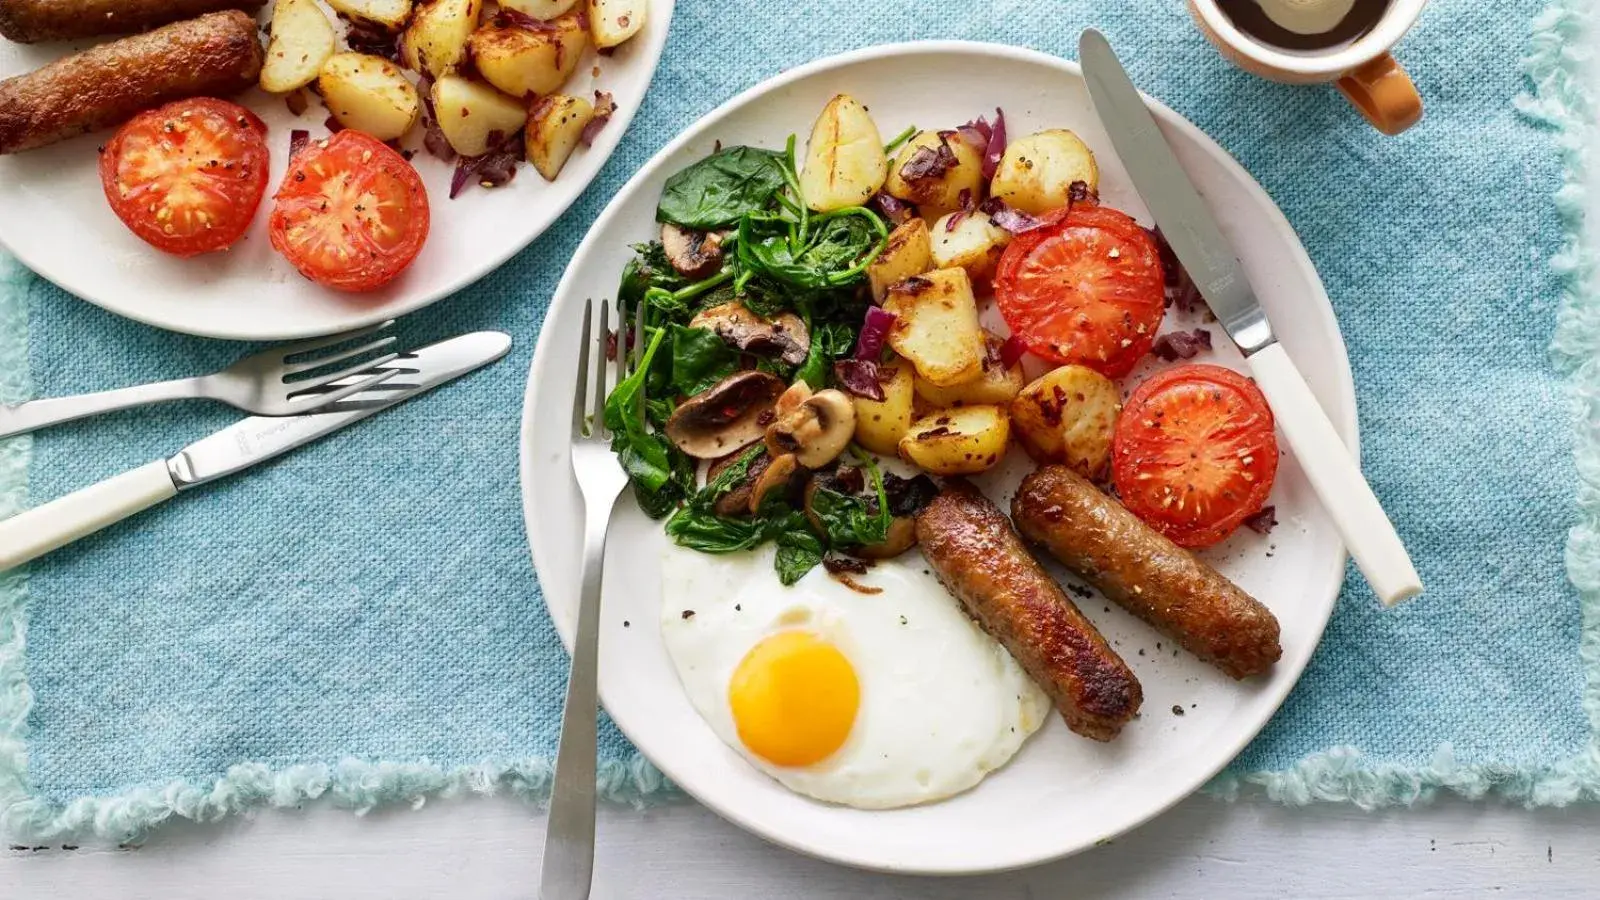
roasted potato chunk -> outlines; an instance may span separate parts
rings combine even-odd
[[[931,253],[934,265],[939,268],[962,268],[975,284],[985,284],[993,275],[999,259],[1011,237],[1010,233],[993,224],[988,215],[974,210],[971,214],[951,213],[940,218],[931,229]]]
[[[473,61],[480,75],[495,88],[513,97],[552,94],[561,88],[579,65],[588,39],[588,30],[576,14],[567,14],[548,22],[546,29],[536,30],[513,24],[502,25],[493,21],[472,33],[468,43]]]
[[[940,408],[974,405],[1007,405],[1020,392],[1024,384],[1024,377],[1020,363],[1005,367],[999,360],[999,348],[1003,343],[999,338],[985,334],[987,349],[982,366],[982,375],[974,380],[950,387],[940,387],[920,378],[916,379],[914,387],[916,396],[928,406]]]
[[[649,0],[589,0],[589,21],[591,31],[596,47],[604,49],[620,45],[638,33],[644,25]]]
[[[323,65],[334,53],[336,38],[331,22],[314,0],[278,0],[274,7],[270,36],[259,78],[261,89],[273,93],[286,93],[302,87],[317,79]]]
[[[838,94],[831,99],[816,119],[808,141],[803,167],[799,174],[800,189],[810,209],[824,212],[865,203],[884,183],[887,170],[887,161],[879,131],[864,106],[847,94]]]
[[[552,93],[537,103],[529,117],[525,137],[527,159],[546,180],[554,180],[580,141],[583,130],[594,117],[594,109],[589,100]]]
[[[984,351],[984,341],[971,284],[965,272],[960,269],[940,269],[904,280],[890,287],[882,308],[898,317],[890,329],[887,340],[891,347],[915,367],[917,375],[936,386],[947,387],[974,380],[981,376]]]
[[[1026,136],[1010,143],[1001,158],[990,185],[991,194],[1011,206],[1032,214],[1039,214],[1067,205],[1073,182],[1084,182],[1091,191],[1098,191],[1098,169],[1093,153],[1075,133],[1064,129],[1053,129]]]
[[[578,0],[500,0],[499,6],[516,10],[537,19],[548,21],[564,14],[577,5]]]
[[[323,66],[317,80],[317,88],[332,116],[344,127],[363,132],[382,141],[398,139],[411,129],[420,116],[421,102],[417,91],[398,66],[380,57],[357,53],[345,52],[332,55]]]
[[[528,113],[520,103],[486,85],[454,75],[445,75],[432,85],[432,100],[439,127],[453,150],[464,156],[479,156],[489,150],[489,136],[493,131],[509,137],[524,127]]]
[[[890,234],[884,250],[868,267],[867,274],[874,302],[882,304],[890,286],[907,278],[927,272],[933,268],[929,230],[923,219],[913,218],[896,228]]]
[[[1010,411],[1021,443],[1029,456],[1041,464],[1061,462],[1087,478],[1100,481],[1108,474],[1113,433],[1121,407],[1121,397],[1115,384],[1103,375],[1083,366],[1069,365],[1052,370],[1024,387],[1010,404]]]
[[[405,26],[412,13],[412,0],[328,0],[328,4],[337,12],[353,19],[362,20],[380,25],[392,31],[397,31]],[[275,12],[273,23],[275,29],[277,17]]]
[[[416,11],[400,45],[402,60],[407,67],[435,78],[454,72],[466,56],[469,38],[477,28],[483,0],[431,0]]]
[[[1002,406],[978,405],[934,412],[915,421],[899,444],[899,455],[903,460],[932,474],[945,476],[977,474],[995,466],[1005,456],[1010,430],[1008,413]]]
[[[961,193],[965,190],[974,204],[983,198],[982,158],[978,150],[965,142],[956,131],[921,131],[902,146],[889,168],[885,189],[891,195],[918,205],[922,214],[930,219],[962,207]]]
[[[878,401],[852,395],[856,416],[855,442],[870,452],[885,455],[897,454],[899,443],[910,427],[913,416],[913,371],[910,365],[900,360],[880,365],[881,385],[886,399]]]

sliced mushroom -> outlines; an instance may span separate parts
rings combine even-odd
[[[724,235],[720,232],[700,232],[686,229],[670,223],[663,223],[661,239],[664,252],[672,267],[680,274],[687,278],[701,280],[716,274],[721,269]]]
[[[755,516],[769,495],[776,491],[785,491],[800,468],[793,454],[785,454],[774,458],[764,455],[770,462],[753,482],[748,495],[748,511]]]
[[[800,379],[788,387],[780,396],[776,402],[773,411],[776,417],[784,417],[795,411],[807,400],[813,396],[813,392],[808,383]]]
[[[770,374],[757,371],[745,371],[729,375],[706,390],[687,399],[676,408],[665,424],[666,436],[684,453],[699,459],[712,459],[723,456],[761,439],[772,416],[773,405],[784,389],[783,381]]]
[[[865,545],[850,550],[853,555],[867,559],[885,559],[897,556],[911,548],[917,543],[914,517],[909,516],[901,516],[892,518],[885,541],[880,543]]]
[[[855,426],[855,406],[847,395],[834,389],[826,389],[805,399],[789,412],[778,412],[778,418],[766,429],[766,442],[769,452],[776,456],[792,452],[799,464],[811,469],[821,468],[839,456],[853,437]]]
[[[792,313],[783,313],[771,319],[759,317],[736,300],[703,310],[690,321],[689,326],[710,329],[726,342],[739,350],[755,354],[776,357],[790,365],[801,365],[806,361],[810,346],[809,333],[803,320]]]
[[[747,468],[744,480],[718,499],[712,506],[717,515],[728,517],[744,514],[751,505],[751,494],[754,487],[772,462],[772,458],[768,454],[763,452],[754,457]],[[742,448],[712,462],[707,472],[707,482],[713,481],[745,454]]]

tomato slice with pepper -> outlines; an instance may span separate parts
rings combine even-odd
[[[137,115],[120,128],[100,153],[99,170],[105,194],[114,212],[134,234],[161,251],[184,257],[224,249],[238,241],[249,227],[265,191],[269,160],[265,124],[251,111],[230,102],[208,98],[180,100]]]
[[[1112,451],[1113,483],[1123,504],[1139,518],[1182,547],[1204,548],[1225,539],[1246,519],[1262,510],[1275,478],[1279,456],[1272,412],[1256,384],[1234,371],[1213,365],[1187,364],[1158,373],[1141,384],[1128,399],[1115,428]]]
[[[417,256],[429,232],[430,214],[425,188],[414,167],[397,152],[371,136],[352,130],[343,130],[324,140],[311,142],[293,157],[277,194],[268,226],[271,242],[303,275],[322,285],[339,290],[356,292],[377,289],[400,275]]]
[[[1023,234],[1007,245],[996,270],[995,285],[997,304],[1013,335],[1018,336],[1034,354],[1059,364],[1080,364],[1113,378],[1125,376],[1151,347],[1165,311],[1163,272],[1156,243],[1149,233],[1123,212],[1090,202],[1080,202],[1045,218],[1046,226]]]

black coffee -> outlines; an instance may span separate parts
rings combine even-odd
[[[1293,31],[1276,22],[1268,13],[1267,8],[1277,8],[1290,5],[1284,0],[1217,0],[1217,5],[1238,29],[1263,43],[1290,51],[1311,52],[1325,50],[1353,42],[1371,31],[1383,17],[1392,0],[1356,0],[1348,13],[1330,30],[1309,34]]]

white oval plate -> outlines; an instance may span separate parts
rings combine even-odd
[[[599,693],[619,728],[672,780],[721,815],[774,842],[840,863],[886,871],[948,874],[998,870],[1029,865],[1082,850],[1140,824],[1204,784],[1256,735],[1294,684],[1321,636],[1343,576],[1344,549],[1294,459],[1286,451],[1272,496],[1282,523],[1266,538],[1246,531],[1206,554],[1222,571],[1274,610],[1282,625],[1283,657],[1269,677],[1240,685],[1183,653],[1114,606],[1086,599],[1084,609],[1133,667],[1145,688],[1144,712],[1114,743],[1101,744],[1073,735],[1054,715],[1010,764],[967,793],[932,805],[893,811],[863,811],[817,803],[783,789],[719,741],[685,697],[659,637],[661,528],[624,499],[612,523],[603,604]],[[1104,201],[1150,221],[1093,111],[1076,65],[1037,52],[985,44],[942,42],[877,47],[823,60],[788,72],[725,103],[661,151],[616,197],[576,252],[552,304],[532,364],[522,430],[521,465],[525,517],[534,560],[552,617],[569,648],[574,628],[583,507],[569,468],[569,427],[583,299],[612,297],[630,244],[650,237],[659,190],[667,176],[712,151],[716,140],[781,148],[789,133],[808,134],[812,117],[834,93],[847,91],[867,105],[885,136],[912,124],[948,128],[1003,105],[1012,136],[1047,127],[1071,127],[1098,153]],[[1223,223],[1287,348],[1352,447],[1356,433],[1353,388],[1342,338],[1318,276],[1289,224],[1251,177],[1203,133],[1164,106],[1151,101],[1161,126]],[[1009,470],[984,479],[990,494],[1005,503],[1028,463],[1015,448]],[[1239,357],[1229,345],[1207,359],[1237,366]]]
[[[73,294],[116,313],[161,328],[208,337],[248,340],[294,339],[356,328],[415,311],[463,288],[500,265],[539,236],[582,194],[617,146],[645,95],[664,48],[675,0],[652,0],[642,32],[605,59],[589,50],[564,91],[587,98],[596,90],[612,92],[618,109],[590,148],[579,147],[555,181],[546,183],[530,165],[523,164],[511,184],[490,191],[473,186],[453,201],[448,196],[453,166],[419,151],[413,160],[427,187],[432,218],[429,238],[412,267],[382,290],[364,294],[337,293],[308,281],[269,246],[266,225],[272,194],[286,169],[290,131],[299,127],[324,137],[327,112],[314,97],[306,114],[293,117],[282,99],[254,90],[235,100],[253,109],[268,125],[272,165],[267,195],[246,238],[228,251],[184,260],[155,251],[127,230],[108,207],[97,172],[96,149],[111,133],[96,133],[38,150],[0,157],[0,244],[33,270]],[[22,45],[0,39],[0,78],[24,73],[91,43]],[[420,148],[420,129],[414,129],[404,146]]]

